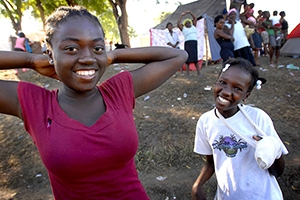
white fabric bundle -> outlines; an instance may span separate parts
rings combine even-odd
[[[262,140],[257,141],[256,148],[254,156],[257,163],[260,167],[262,169],[267,169],[274,163],[275,159],[281,158],[280,157],[282,153],[282,147],[280,142],[276,137],[270,136],[264,136]]]

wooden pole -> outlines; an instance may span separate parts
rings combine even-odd
[[[205,60],[206,58],[205,67],[209,66],[208,65],[208,32],[206,19],[204,18],[205,33],[205,39],[206,53],[206,54],[205,58],[206,56]]]

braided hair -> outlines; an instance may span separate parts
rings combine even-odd
[[[262,84],[266,83],[266,79],[261,77],[259,77],[259,73],[248,60],[239,57],[237,58],[230,58],[225,62],[223,64],[222,69],[219,74],[218,79],[222,73],[226,71],[229,67],[234,67],[238,68],[242,70],[246,73],[251,75],[252,78],[251,79],[250,86],[248,90],[250,93],[259,81],[261,85]]]
[[[66,6],[62,6],[58,8],[57,8],[55,12],[50,15],[47,19],[45,24],[45,40],[47,44],[51,46],[51,41],[53,37],[53,35],[59,28],[59,26],[65,22],[70,18],[75,17],[86,17],[91,19],[97,23],[101,28],[104,36],[104,32],[102,26],[99,21],[97,17],[93,15],[85,8],[81,6],[70,7]]]

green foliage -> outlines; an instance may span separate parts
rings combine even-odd
[[[129,26],[128,29],[128,33],[130,38],[133,38],[138,36],[136,32],[133,27]]]
[[[67,0],[54,0],[56,1],[50,0],[40,0],[42,7],[43,7],[45,16],[49,16],[56,8],[62,6],[66,6],[68,5],[66,1]],[[36,18],[36,19],[40,18],[40,14],[38,9],[37,8],[36,3],[37,5],[37,0],[29,0],[30,6],[32,9],[32,13],[31,11],[32,16]]]

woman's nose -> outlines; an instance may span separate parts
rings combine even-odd
[[[97,61],[96,60],[93,56],[93,53],[92,53],[88,50],[83,50],[81,55],[79,61],[81,64],[85,64],[88,65],[93,64]]]

